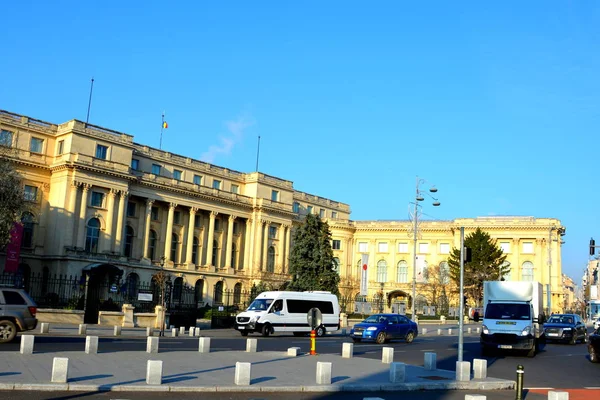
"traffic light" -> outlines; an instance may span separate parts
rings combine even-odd
[[[472,258],[472,252],[471,248],[465,247],[464,248],[463,255],[465,264],[466,263],[469,262],[471,262]]]
[[[595,254],[595,242],[593,238],[591,238],[590,241],[590,256],[594,256]]]

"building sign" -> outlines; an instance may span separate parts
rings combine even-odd
[[[367,296],[368,292],[368,254],[362,254],[361,265],[361,273],[360,294],[362,296]]]
[[[153,294],[151,293],[138,293],[138,300],[141,301],[150,301],[150,303],[153,299]]]
[[[23,226],[21,223],[15,222],[12,229],[10,233],[11,237],[10,241],[6,247],[6,258],[4,272],[9,273],[15,273],[18,271],[20,252],[22,235],[23,233]]]

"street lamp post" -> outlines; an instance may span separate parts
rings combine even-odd
[[[437,199],[425,192],[420,191],[419,187],[421,183],[427,182],[417,176],[416,179],[416,192],[414,205],[413,224],[413,266],[412,289],[411,320],[415,320],[416,281],[417,247],[418,232],[419,202],[424,200],[423,194],[428,194],[433,200],[432,205],[436,207],[440,205],[440,203]],[[437,193],[437,188],[433,187],[428,190],[432,193]]]

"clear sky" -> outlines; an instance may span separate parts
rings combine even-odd
[[[498,215],[518,215],[559,218],[568,230],[563,248],[563,271],[579,281],[588,258],[588,241],[594,235],[600,244],[598,130],[600,119],[600,3],[596,1],[449,1],[148,1],[19,1],[4,1],[1,21],[0,108],[56,123],[86,118],[91,76],[95,78],[90,123],[133,134],[136,142],[158,147],[162,110],[169,125],[163,136],[163,149],[244,172],[256,170],[257,136],[261,136],[259,171],[293,181],[296,189],[350,204],[353,220],[406,219],[418,174],[437,186],[441,207],[425,206],[424,212],[436,219]]]

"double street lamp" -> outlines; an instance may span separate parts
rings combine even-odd
[[[418,203],[425,200],[423,195],[426,194],[433,200],[432,205],[435,207],[440,206],[441,203],[434,197],[425,191],[420,191],[419,185],[426,182],[426,180],[420,179],[417,175],[416,182],[416,192],[414,205],[413,222],[413,266],[412,289],[411,319],[415,321],[415,315],[416,286],[417,256],[418,223],[419,215],[419,207],[422,206]],[[432,193],[437,193],[437,189],[433,185],[428,191]]]

